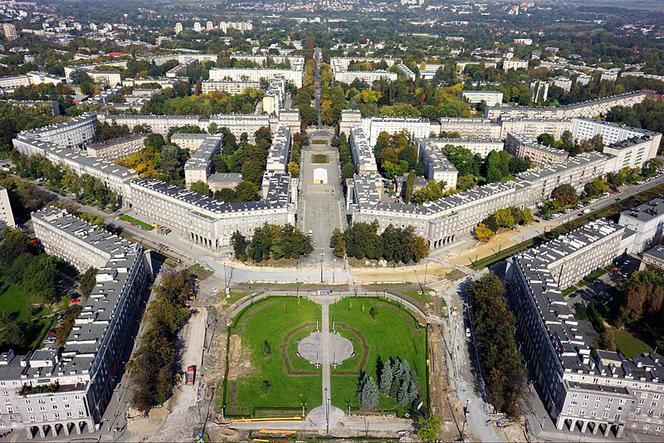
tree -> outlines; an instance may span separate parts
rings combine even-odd
[[[43,302],[52,303],[56,301],[57,289],[57,258],[43,254],[38,256],[27,265],[24,275],[30,275],[30,278],[24,278],[22,282],[23,290],[34,295]]]
[[[487,156],[482,166],[483,174],[485,176],[488,183],[498,182],[501,181],[510,175],[510,171],[509,167],[510,163],[510,154],[504,150],[497,152],[492,150]]]
[[[166,143],[162,135],[160,134],[150,134],[145,138],[143,143],[146,148],[152,149],[157,152],[160,152],[162,148]]]
[[[545,145],[551,147],[553,147],[555,143],[555,139],[552,134],[545,133],[541,134],[537,137],[537,142],[540,144]]]
[[[571,185],[567,184],[561,184],[552,190],[551,194],[551,198],[557,201],[563,206],[568,206],[575,203],[579,199],[575,189]]]
[[[508,166],[510,174],[515,175],[527,171],[531,166],[531,161],[529,157],[522,157],[512,156],[509,162],[509,166]]]
[[[601,195],[606,192],[610,190],[608,183],[604,180],[600,178],[595,178],[590,182],[585,185],[584,190],[586,197],[595,197]]]
[[[87,297],[89,296],[96,283],[96,279],[97,269],[93,267],[89,267],[83,274],[79,276],[79,287],[81,294]]]
[[[235,201],[255,201],[259,200],[260,187],[256,184],[246,180],[244,180],[238,184],[235,190]]]
[[[441,425],[440,421],[437,417],[433,415],[427,416],[421,416],[418,418],[417,427],[418,427],[417,432],[418,438],[423,441],[429,442],[433,442],[437,441],[441,431]]]
[[[379,392],[375,382],[372,377],[369,376],[364,372],[361,377],[358,392],[358,401],[362,404],[363,408],[368,410],[374,408],[378,405],[379,397]]]
[[[409,404],[411,400],[409,394],[409,387],[411,383],[410,375],[407,380],[405,379],[401,382],[400,386],[397,392],[397,401],[401,406],[405,406]]]
[[[486,225],[482,223],[481,223],[474,229],[474,234],[477,239],[481,241],[487,241],[495,235],[495,232],[492,230]]]
[[[413,194],[414,187],[416,175],[414,171],[411,171],[408,175],[407,177],[405,189],[404,194],[404,199],[405,203],[409,203]]]
[[[435,180],[429,180],[424,188],[420,189],[412,194],[411,202],[417,204],[421,204],[425,202],[434,201],[439,199],[443,197],[444,182],[440,182]]]
[[[207,183],[203,181],[198,181],[191,183],[190,188],[191,191],[203,196],[209,196],[210,192],[210,189]]]
[[[241,260],[245,260],[247,253],[247,248],[248,244],[245,238],[239,231],[235,231],[231,237],[231,244],[233,248],[235,258]]]
[[[525,384],[525,370],[515,338],[516,332],[515,319],[508,307],[505,296],[506,291],[500,279],[490,272],[468,286],[468,294],[473,312],[473,324],[475,343],[486,379],[486,383],[491,403],[499,410],[513,417],[518,415],[520,411],[520,404]]]
[[[298,164],[298,163],[293,162],[289,162],[288,167],[288,172],[290,173],[292,177],[299,177],[300,173],[300,168]]]
[[[3,241],[0,245],[0,264],[7,266],[12,263],[14,259],[26,251],[27,253],[29,237],[16,228],[7,227],[3,229],[2,234]]]
[[[333,248],[333,254],[337,257],[344,257],[346,249],[346,245],[344,236],[342,232],[337,228],[335,228],[332,235],[330,242],[330,247]]]
[[[480,155],[474,153],[468,149],[460,146],[446,145],[443,149],[444,154],[457,170],[459,176],[469,176],[467,175],[479,176],[482,159]]]
[[[383,367],[381,371],[380,380],[380,391],[387,395],[389,394],[392,386],[393,380],[393,373],[391,364],[391,360],[387,360]]]

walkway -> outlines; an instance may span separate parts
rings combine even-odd
[[[320,360],[322,372],[322,394],[323,404],[313,409],[309,414],[307,418],[310,422],[315,424],[318,429],[325,429],[326,434],[329,434],[329,430],[337,427],[338,423],[343,419],[345,415],[342,410],[332,405],[331,398],[331,377],[330,336],[329,306],[337,302],[338,298],[331,296],[314,296],[310,298],[315,302],[321,305],[322,316],[321,329],[321,356]]]

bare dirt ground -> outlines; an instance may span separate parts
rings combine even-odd
[[[241,343],[241,338],[236,333],[230,337],[229,364],[228,379],[233,380],[243,376],[252,375],[254,367],[251,364],[251,354],[248,347],[243,347]]]
[[[443,354],[444,350],[444,346],[440,332],[438,328],[429,328],[428,334],[429,336],[429,401],[432,414],[436,416],[441,420],[442,430],[442,441],[453,441],[458,434],[456,424],[455,415],[448,400],[449,388],[447,381],[447,376],[446,359]]]
[[[360,284],[365,283],[377,284],[384,283],[422,283],[435,280],[442,278],[451,271],[451,268],[435,262],[425,263],[406,267],[392,268],[353,268],[352,271],[354,277]]]

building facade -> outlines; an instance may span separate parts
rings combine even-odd
[[[624,243],[620,239],[625,233],[625,227],[602,220],[597,220],[552,242],[513,257],[508,268],[508,297],[517,320],[517,328],[522,351],[534,376],[534,385],[547,411],[559,430],[621,437],[626,429],[637,432],[660,435],[664,432],[663,366],[659,355],[653,353],[641,355],[630,361],[617,352],[598,350],[593,354],[588,343],[593,340],[583,331],[593,331],[588,322],[576,319],[561,289],[583,274],[605,265],[624,252]]]
[[[82,269],[92,266],[99,266],[94,287],[65,342],[62,352],[42,349],[19,357],[11,351],[0,355],[0,396],[5,397],[0,404],[0,428],[26,429],[26,438],[30,439],[37,435],[51,439],[61,434],[81,433],[85,430],[91,432],[101,425],[102,416],[112,397],[114,388],[121,378],[124,368],[119,363],[128,359],[145,301],[146,288],[152,277],[148,262],[141,247],[91,225],[59,208],[48,207],[32,214],[36,234],[47,251]]]

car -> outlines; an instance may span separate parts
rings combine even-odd
[[[466,328],[465,333],[467,338],[470,338],[471,336],[471,332],[470,328]]]
[[[591,209],[589,208],[587,208],[582,211],[583,214],[587,214],[591,212]]]

